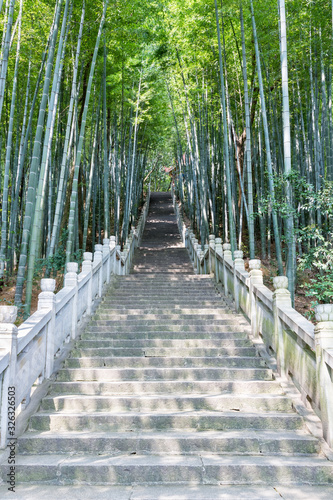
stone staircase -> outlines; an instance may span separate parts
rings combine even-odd
[[[250,328],[243,316],[235,314],[216,289],[210,277],[194,275],[185,250],[181,245],[168,199],[154,198],[141,248],[137,254],[133,274],[115,279],[98,310],[58,374],[39,410],[30,420],[29,429],[18,439],[17,482],[18,498],[79,498],[148,500],[167,499],[213,499],[333,498],[333,464],[321,454],[319,441],[308,432],[302,417],[295,412],[292,401],[284,392],[249,337]],[[171,254],[174,273],[166,263],[166,243]],[[153,272],[149,274],[149,256],[154,263]],[[160,238],[153,238],[151,231],[160,233]],[[3,480],[6,469],[4,464],[1,468]]]

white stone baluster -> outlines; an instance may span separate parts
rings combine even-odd
[[[219,283],[221,280],[221,263],[219,259],[218,260],[217,255],[222,256],[223,256],[222,238],[216,238],[215,241],[215,253],[216,251],[215,260],[215,269],[216,283]]]
[[[116,245],[116,255],[115,257],[116,261],[115,270],[115,274],[120,275],[122,274],[121,257],[121,247],[120,245]]]
[[[106,270],[106,283],[109,283],[110,281],[111,268],[110,255],[110,239],[108,238],[104,238],[103,241],[103,260],[107,255]]]
[[[250,291],[251,313],[251,330],[252,334],[256,339],[259,335],[258,326],[258,317],[257,304],[255,295],[254,290],[254,285],[263,284],[263,275],[261,269],[261,261],[258,259],[252,259],[249,261],[250,275]]]
[[[47,378],[49,378],[53,372],[56,339],[55,341],[55,337],[56,334],[55,329],[55,294],[54,294],[56,283],[54,279],[41,279],[41,288],[42,292],[38,296],[38,311],[44,311],[51,310],[51,319],[47,327],[46,353],[45,376]],[[43,376],[40,374],[40,383],[42,380]]]
[[[285,276],[278,276],[273,278],[273,285],[275,290],[273,294],[273,303],[274,325],[275,348],[276,352],[277,364],[279,370],[282,376],[286,376],[285,361],[285,351],[283,330],[280,318],[279,319],[278,308],[292,308],[290,292],[288,290],[288,278]]]
[[[329,446],[333,448],[333,390],[332,369],[326,363],[324,357],[324,351],[328,349],[333,350],[333,304],[323,304],[316,307],[315,312],[315,316],[318,323],[315,328],[316,362],[316,373],[319,392],[321,417],[323,428],[323,435]]]
[[[245,271],[245,267],[243,257],[243,251],[237,250],[234,253],[233,272],[234,270],[234,293],[235,309],[237,313],[239,312],[240,302],[240,287],[239,280],[237,276],[237,270],[241,271]]]
[[[210,272],[209,260],[209,244],[205,244],[204,247],[204,255],[205,255],[203,271],[204,271],[204,274],[206,274]],[[207,269],[208,267],[209,269]]]
[[[87,284],[88,288],[87,299],[87,305],[86,309],[87,315],[90,315],[92,310],[92,270],[93,266],[92,259],[92,253],[90,252],[85,252],[83,253],[82,272],[85,274],[89,274],[89,279]]]
[[[110,259],[110,273],[112,274],[116,274],[115,268],[116,264],[116,252],[114,251]],[[116,244],[116,236],[110,236],[110,252],[112,252],[114,248],[115,250]]]
[[[71,338],[75,340],[77,332],[78,312],[78,273],[77,275],[78,269],[78,263],[74,262],[71,262],[66,265],[67,272],[65,276],[65,287],[69,287],[75,289],[73,301],[72,312],[72,319]]]
[[[3,351],[2,355],[9,351],[9,364],[8,368],[5,372],[2,380],[1,395],[1,414],[0,418],[1,432],[0,445],[4,449],[7,443],[8,429],[8,404],[9,388],[15,387],[16,366],[17,360],[17,339],[18,329],[14,323],[17,316],[17,306],[0,306],[0,346]],[[15,402],[15,408],[17,403]]]
[[[98,263],[102,263],[101,264],[98,274],[98,296],[100,297],[102,296],[103,280],[103,271],[102,267],[103,253],[103,246],[100,244],[96,244],[94,248],[94,266],[98,265]]]
[[[215,259],[214,259],[211,251],[210,250],[210,249],[215,250],[215,235],[209,235],[209,272],[214,274],[215,270]]]
[[[9,369],[9,382],[10,384],[14,383],[15,379],[16,371],[17,349],[17,339],[18,329],[14,323],[17,317],[17,306],[0,306],[0,343],[1,349],[5,349],[3,353],[4,355],[8,350],[10,354]]]
[[[227,243],[223,243],[223,278],[224,292],[227,298],[229,293],[228,282],[228,275],[226,263],[226,259],[227,259],[232,262],[232,259],[231,244]]]

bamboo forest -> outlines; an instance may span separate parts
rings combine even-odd
[[[299,292],[309,305],[333,302],[333,113],[332,106],[333,2],[326,0],[140,0],[0,0],[1,45],[0,94],[0,195],[1,217],[0,274],[2,293],[13,286],[13,295],[0,295],[3,304],[15,304],[26,318],[30,314],[35,281],[45,277],[56,277],[62,287],[65,264],[73,260],[82,262],[83,252],[92,251],[95,244],[115,234],[117,245],[123,246],[144,202],[149,186],[152,191],[168,191],[172,183],[185,217],[203,249],[211,234],[231,244],[231,251],[242,250],[246,259],[260,258],[267,266],[268,277],[287,274],[292,301]]]

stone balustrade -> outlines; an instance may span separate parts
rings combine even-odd
[[[213,274],[216,282],[221,283],[225,294],[234,301],[236,311],[242,311],[251,324],[251,329],[254,339],[262,339],[268,351],[276,357],[278,370],[282,376],[291,379],[300,392],[303,402],[310,402],[312,407],[321,420],[323,428],[323,436],[329,445],[333,448],[333,304],[317,305],[316,312],[316,327],[292,307],[287,276],[278,276],[273,279],[274,293],[263,284],[263,277],[260,259],[249,260],[249,272],[245,271],[243,252],[235,251],[233,256],[229,242],[222,245],[222,239],[209,236],[208,257],[203,271]],[[183,224],[180,233],[185,235],[185,243],[196,272],[198,272],[198,254],[202,247],[196,244],[194,234]],[[180,210],[173,193],[175,210],[178,221]]]
[[[122,253],[116,243],[116,238],[112,236],[103,240],[103,245],[96,243],[93,254],[87,251],[83,255],[82,268],[80,274],[78,263],[72,262],[67,264],[63,288],[55,295],[55,279],[42,279],[37,311],[18,327],[14,325],[17,315],[17,306],[0,306],[0,433],[0,448],[6,447],[8,432],[8,391],[10,387],[15,386],[15,407],[18,415],[29,403],[33,387],[50,377],[54,370],[55,357],[60,354],[66,344],[77,337],[78,330],[86,317],[91,315],[112,275],[126,274],[130,271],[134,249],[138,244],[142,235],[148,212],[150,192],[143,207],[137,227],[132,229]]]

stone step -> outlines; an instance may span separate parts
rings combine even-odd
[[[174,484],[184,483],[211,484],[221,483],[226,484],[248,484],[252,482],[258,485],[263,484],[269,485],[276,484],[292,485],[296,483],[308,485],[315,484],[331,484],[333,480],[333,467],[331,462],[319,457],[304,457],[230,456],[204,455],[200,456],[182,455],[171,456],[149,455],[135,455],[115,457],[106,455],[85,457],[60,454],[51,456],[47,455],[21,456],[17,460],[17,483],[36,482],[54,482],[58,484],[71,484],[81,482],[92,484],[149,484],[153,483]],[[1,471],[4,477],[6,469],[2,466]]]
[[[139,297],[127,297],[122,300],[116,297],[112,300],[105,300],[103,304],[108,308],[108,306],[115,307],[117,304],[127,309],[133,308],[133,305],[137,306],[150,307],[153,305],[156,307],[162,307],[166,306],[171,307],[171,305],[177,307],[181,306],[185,306],[188,308],[197,308],[204,309],[205,307],[212,308],[217,307],[221,308],[223,306],[224,302],[219,298],[207,300],[204,298],[196,300],[191,298],[181,297],[178,300],[174,297],[167,298],[165,297],[152,297],[149,299],[142,299],[138,296]]]
[[[293,412],[292,403],[289,398],[278,394],[238,394],[234,395],[226,394],[192,394],[176,394],[157,393],[143,396],[133,395],[111,396],[112,392],[108,390],[111,383],[77,382],[75,383],[55,383],[52,387],[52,395],[43,399],[41,407],[46,411],[56,411],[70,414],[76,412],[125,412],[129,411],[148,412],[175,412],[180,410],[184,412],[193,411],[209,411],[220,412],[224,411],[247,412]],[[62,392],[65,394],[56,396]]]
[[[172,319],[173,316],[182,318],[184,315],[186,320],[188,316],[201,318],[209,315],[209,320],[211,316],[219,318],[220,316],[229,315],[224,307],[210,309],[208,308],[203,309],[197,308],[191,309],[174,307],[176,308],[170,309],[166,308],[158,309],[148,306],[145,308],[136,309],[126,308],[114,308],[110,307],[106,308],[104,304],[98,309],[97,314],[103,314],[103,310],[107,315],[111,314],[112,316],[127,317],[131,319],[143,317],[147,317],[150,319],[168,319],[168,318]],[[168,316],[165,318],[162,316]]]
[[[143,312],[140,314],[138,309],[136,313],[124,313],[122,314],[113,310],[108,310],[104,308],[101,308],[94,317],[93,321],[98,320],[127,321],[130,323],[135,321],[137,323],[146,322],[167,321],[172,324],[175,321],[181,321],[185,322],[192,321],[200,322],[205,321],[212,322],[210,321],[230,320],[231,315],[227,313],[206,314],[205,312],[201,313],[198,311],[194,314],[178,314],[174,312],[173,314],[163,314],[163,309],[156,313]],[[248,326],[247,322],[243,317],[242,319],[244,324]]]
[[[147,328],[160,327],[161,330],[174,326],[177,327],[183,326],[185,329],[190,326],[202,326],[207,327],[208,325],[212,327],[216,326],[235,325],[238,329],[241,326],[250,330],[248,323],[243,320],[238,320],[229,315],[229,318],[219,319],[203,319],[199,318],[189,319],[147,319],[137,320],[133,319],[131,320],[127,319],[122,321],[118,319],[113,319],[111,315],[105,314],[103,318],[99,316],[94,319],[91,324],[94,326],[104,326],[125,328],[129,329],[142,327]]]
[[[333,486],[329,485],[310,486],[304,484],[300,487],[289,485],[275,485],[256,486],[247,484],[241,486],[219,485],[172,485],[168,484],[120,486],[108,485],[78,485],[36,484],[21,483],[18,492],[8,491],[7,486],[0,486],[0,498],[6,500],[30,500],[34,499],[43,500],[57,500],[61,498],[73,500],[111,500],[210,500],[232,500],[236,499],[243,500],[306,500],[310,499],[319,500],[326,500],[330,498]]]
[[[182,282],[191,283],[210,283],[214,284],[213,278],[208,274],[195,274],[194,272],[190,275],[186,273],[184,277],[176,275],[172,276],[168,273],[164,274],[160,272],[156,273],[145,274],[141,276],[137,273],[133,273],[122,276],[118,275],[114,277],[114,282],[122,284],[140,282],[163,283],[167,282],[174,283],[184,283]],[[185,255],[187,253],[185,249]]]
[[[123,300],[118,300],[114,299],[113,301],[108,301],[103,304],[108,311],[113,310],[124,310],[124,311],[136,309],[142,311],[147,310],[169,310],[178,311],[184,309],[198,309],[204,312],[205,308],[210,310],[214,308],[218,310],[226,306],[225,302],[221,300],[208,301],[204,300],[200,301],[192,301],[179,299],[178,301],[169,299],[170,300],[154,300],[140,301],[139,299]]]
[[[134,321],[134,323],[129,330],[129,325],[119,323],[113,329],[120,333],[125,333],[128,331],[140,333],[153,331],[160,332],[197,332],[197,331],[210,333],[217,332],[234,332],[241,331],[248,328],[243,325],[239,325],[235,322],[230,324],[214,325],[211,326],[207,324],[200,325],[196,324],[190,325],[185,324],[171,325],[167,323],[163,325],[156,324],[146,325],[140,325],[136,326]],[[100,325],[94,322],[88,326],[88,331],[93,332],[106,332],[112,330],[112,326]]]
[[[119,381],[140,380],[144,381],[153,380],[272,380],[272,370],[261,368],[256,369],[250,368],[197,368],[179,367],[167,368],[104,368],[100,368],[100,358],[96,359],[92,358],[70,359],[66,364],[68,368],[59,371],[57,377],[57,381],[80,380],[98,380]],[[107,363],[103,362],[104,366],[113,366],[112,363],[113,358],[109,358]]]
[[[216,291],[210,289],[206,290],[200,290],[196,291],[190,290],[169,290],[169,289],[165,291],[161,290],[154,290],[148,291],[144,289],[139,289],[135,292],[136,291],[127,292],[119,289],[105,297],[105,302],[111,301],[114,299],[120,300],[124,299],[133,300],[138,298],[141,300],[148,300],[152,299],[156,300],[160,298],[164,300],[174,299],[184,299],[188,298],[192,300],[199,300],[220,299],[220,294]]]
[[[73,351],[72,355],[77,357],[86,356],[99,356],[97,355],[112,357],[122,356],[123,357],[136,356],[143,357],[167,357],[171,356],[188,357],[204,357],[235,356],[245,357],[256,356],[256,351],[255,347],[237,347],[215,348],[209,348],[205,349],[201,348],[184,348],[180,349],[174,348],[156,348],[152,347],[140,348],[107,348],[103,347],[81,348],[79,344]]]
[[[25,454],[92,454],[106,454],[110,455],[129,454],[157,454],[176,455],[206,453],[221,455],[225,454],[264,455],[288,455],[292,454],[307,455],[318,453],[319,449],[318,440],[311,436],[299,431],[266,431],[244,430],[242,431],[229,431],[224,433],[211,431],[197,432],[161,432],[157,433],[141,432],[107,433],[73,432],[60,433],[48,432],[39,433],[31,432],[24,435],[18,441],[18,453]]]
[[[235,368],[245,370],[263,368],[267,368],[265,361],[259,357],[233,357],[229,356],[223,357],[187,357],[187,358],[176,356],[167,358],[163,357],[111,357],[103,356],[101,351],[100,356],[94,357],[73,357],[73,353],[71,353],[71,358],[68,359],[68,363],[94,363],[95,366],[110,366],[113,368],[156,368],[198,368],[202,367],[219,368]]]
[[[86,348],[95,347],[134,348],[175,348],[179,349],[188,348],[231,348],[250,347],[253,345],[249,339],[200,339],[135,339],[127,340],[122,338],[118,339],[113,338],[109,339],[101,339],[93,335],[91,339],[79,340],[75,347]]]
[[[134,331],[120,332],[113,331],[112,329],[104,329],[96,331],[92,330],[89,325],[81,337],[82,340],[98,340],[117,339],[136,340],[134,339],[149,340],[158,339],[162,340],[166,339],[169,340],[180,339],[178,340],[187,339],[200,339],[223,340],[235,339],[236,340],[240,339],[245,340],[248,338],[245,332],[237,331],[213,332],[191,331],[181,331],[177,332],[171,331],[150,331],[138,332]]]
[[[119,292],[132,294],[137,292],[150,293],[155,291],[168,292],[173,291],[178,292],[185,291],[187,292],[204,293],[207,291],[211,291],[216,293],[218,291],[214,284],[209,282],[193,283],[185,283],[179,282],[175,283],[171,282],[166,282],[154,283],[156,282],[147,283],[140,281],[136,283],[120,283],[116,284],[110,289],[106,292],[105,297],[111,296]]]
[[[68,414],[51,412],[37,413],[30,418],[30,430],[61,432],[74,431],[109,432],[136,431],[141,430],[145,431],[152,430],[158,432],[168,430],[197,431],[201,432],[214,430],[223,432],[233,430],[245,429],[260,430],[300,430],[304,428],[304,421],[298,414],[291,412],[281,412],[268,411],[264,413],[232,411],[211,411],[203,410],[199,412],[192,409],[188,411],[162,412],[157,410],[153,412],[124,411],[120,413],[110,412],[75,412]]]
[[[116,276],[115,281],[121,284],[130,282],[131,283],[140,282],[163,283],[167,282],[174,283],[200,283],[198,282],[205,283],[203,282],[213,283],[212,278],[207,274],[196,274],[181,276],[170,276],[167,274],[163,275],[163,273],[150,273],[150,275],[145,274],[141,276],[138,274],[127,274],[124,276]]]
[[[275,381],[251,380],[237,380],[236,382],[229,380],[160,380],[138,381],[117,381],[113,382],[108,380],[109,369],[92,370],[72,369],[73,370],[64,369],[59,372],[57,379],[52,389],[52,393],[73,393],[72,387],[80,393],[111,395],[133,394],[133,398],[143,394],[145,396],[151,394],[153,395],[162,394],[167,396],[171,393],[175,394],[213,394],[217,395],[224,394],[243,394],[247,396],[255,394],[283,394],[282,390],[279,384]],[[89,376],[96,377],[90,379]]]

